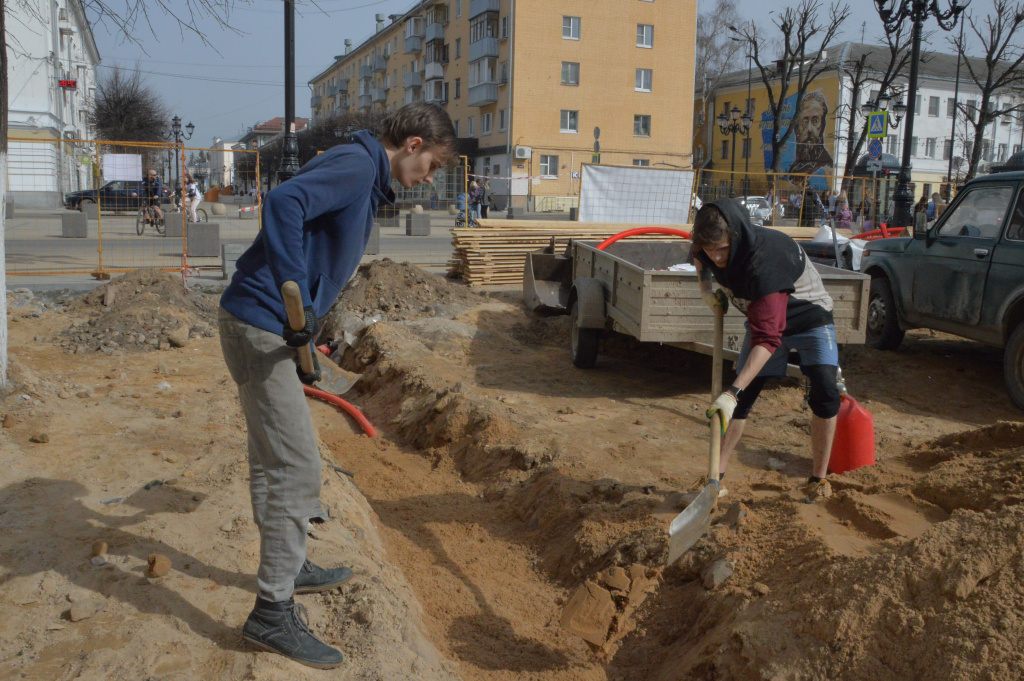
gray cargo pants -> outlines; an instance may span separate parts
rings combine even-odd
[[[281,337],[246,323],[220,308],[218,318],[221,346],[230,374],[236,383],[247,426],[251,500],[254,520],[260,532],[260,563],[257,575],[259,597],[278,603],[292,597],[295,580],[306,557],[306,529],[309,518],[318,510],[321,481],[321,461],[309,408],[296,371],[295,350],[287,346]]]

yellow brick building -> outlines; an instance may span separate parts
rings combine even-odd
[[[504,206],[509,196],[515,209],[562,210],[578,202],[580,166],[594,160],[595,127],[600,129],[600,163],[690,168],[696,0],[451,0],[447,2],[422,2],[404,15],[378,16],[377,33],[343,54],[311,80],[313,121],[344,111],[392,111],[411,101],[433,101],[443,106],[455,122],[473,173],[488,176],[498,206]]]

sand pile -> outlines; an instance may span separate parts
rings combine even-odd
[[[215,295],[185,291],[180,275],[155,269],[133,270],[71,302],[67,306],[70,314],[88,316],[87,320],[73,326],[60,334],[59,341],[64,350],[72,353],[101,352],[112,354],[184,347],[191,338],[215,335],[214,326],[218,299]]]

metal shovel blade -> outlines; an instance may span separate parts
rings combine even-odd
[[[354,373],[343,369],[318,350],[315,351],[320,369],[321,379],[313,384],[315,388],[339,396],[345,394],[361,378],[361,374]]]
[[[706,533],[710,525],[711,514],[717,502],[719,490],[718,483],[710,482],[690,505],[672,520],[669,530],[669,550],[667,564],[671,565],[684,553],[692,547],[700,537]]]

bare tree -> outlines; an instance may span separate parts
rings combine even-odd
[[[801,0],[798,6],[788,8],[774,19],[773,23],[780,33],[779,60],[768,61],[769,37],[752,22],[735,29],[735,33],[745,41],[767,92],[770,111],[772,115],[770,144],[772,157],[771,172],[781,172],[781,151],[795,131],[795,127],[785,122],[800,111],[809,86],[823,73],[833,68],[823,57],[828,47],[832,45],[850,12],[849,5],[830,4],[827,20],[818,19],[823,5],[817,0]],[[794,93],[796,97],[791,110],[786,101]]]
[[[846,149],[846,159],[843,175],[844,189],[848,189],[853,177],[853,170],[860,156],[866,140],[867,131],[865,126],[858,124],[858,107],[869,95],[868,88],[877,84],[879,92],[896,93],[894,81],[899,74],[903,73],[910,59],[910,49],[911,35],[902,24],[894,33],[885,35],[884,39],[888,47],[888,54],[883,63],[879,61],[873,52],[864,52],[856,61],[839,64],[839,70],[851,82],[850,106],[843,112],[847,130],[845,135]]]
[[[162,140],[168,116],[166,106],[155,92],[146,86],[138,70],[128,71],[115,66],[106,76],[98,80],[92,109],[89,113],[90,121],[100,139],[145,142],[158,142]]]
[[[957,106],[973,130],[973,143],[968,145],[969,155],[965,181],[976,176],[984,147],[986,128],[1001,118],[1024,110],[1024,103],[1019,98],[1008,96],[1024,87],[1024,31],[1018,32],[1024,24],[1024,3],[1015,3],[1010,0],[993,0],[992,12],[980,21],[976,21],[973,12],[966,15],[966,20],[983,51],[983,58],[965,58],[963,62],[969,77],[981,93],[980,105],[975,109],[962,101],[957,101]],[[949,40],[960,53],[966,54],[967,38],[958,36]],[[1002,106],[995,104],[1000,94],[1007,95]]]
[[[701,4],[709,7],[702,11],[698,10],[696,29],[696,63],[695,84],[700,90],[700,105],[695,114],[698,118],[698,124],[695,128],[693,144],[698,142],[696,129],[705,124],[711,126],[713,113],[708,114],[708,102],[723,75],[734,69],[741,43],[731,39],[729,28],[740,22],[734,0],[702,0]]]
[[[97,23],[111,22],[126,41],[142,45],[135,32],[144,25],[155,35],[149,12],[155,9],[170,17],[182,33],[193,33],[205,43],[210,44],[200,26],[205,25],[231,30],[228,21],[235,0],[185,0],[171,4],[170,0],[125,0],[125,5],[119,10],[107,4],[106,0],[83,0],[84,7],[97,18]],[[9,6],[13,4],[29,15],[36,13],[34,3],[23,0],[0,0],[0,86],[0,208],[5,204],[8,179],[8,119],[9,111],[7,31],[6,22]],[[0,391],[7,389],[8,368],[6,296],[0,297]],[[6,290],[4,235],[4,211],[0,211],[0,291]]]

